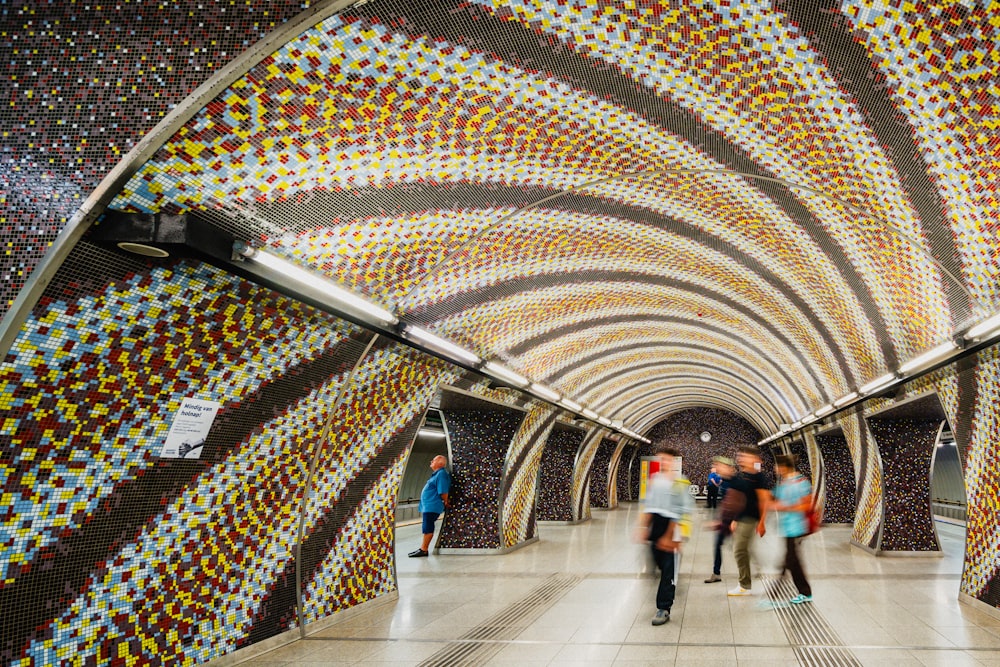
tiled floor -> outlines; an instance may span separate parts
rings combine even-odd
[[[575,526],[540,526],[538,542],[504,556],[449,555],[410,560],[405,554],[419,544],[419,525],[398,529],[399,600],[377,607],[301,641],[263,655],[244,665],[453,665],[762,665],[836,664],[887,665],[1000,665],[1000,620],[957,601],[965,529],[939,522],[945,554],[942,558],[877,558],[850,546],[848,527],[828,527],[804,541],[803,557],[814,591],[815,603],[794,607],[773,601],[791,585],[777,580],[776,567],[782,547],[773,526],[757,545],[754,596],[727,598],[726,591],[736,583],[731,550],[726,550],[721,583],[703,584],[710,571],[713,533],[696,528],[682,558],[678,595],[669,624],[652,627],[656,581],[646,548],[629,541],[638,508],[629,502],[613,512],[595,511],[593,521]],[[708,520],[707,510],[699,509],[699,521]],[[827,662],[809,662],[821,653]]]

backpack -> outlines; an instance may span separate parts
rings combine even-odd
[[[806,512],[807,530],[806,534],[810,535],[818,532],[822,524],[823,508],[816,503],[815,495],[813,497],[809,508]]]

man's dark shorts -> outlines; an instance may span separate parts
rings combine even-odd
[[[435,523],[440,514],[436,512],[424,512],[422,515],[422,534],[433,534]]]

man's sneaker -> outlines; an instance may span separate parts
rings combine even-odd
[[[657,611],[651,622],[653,626],[658,626],[667,623],[670,619],[670,612],[667,610],[657,610]]]
[[[752,595],[752,591],[750,589],[746,589],[741,586],[738,586],[728,591],[728,596],[747,596]]]
[[[813,601],[813,597],[800,594],[791,599],[790,602],[795,604],[799,604]]]
[[[428,557],[428,552],[422,549],[418,549],[413,551],[408,554],[409,557]]]
[[[721,577],[717,574],[713,573],[710,577],[704,580],[704,583],[711,583],[718,582],[722,581]]]

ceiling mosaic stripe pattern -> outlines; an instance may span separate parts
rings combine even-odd
[[[930,4],[908,12],[843,3],[719,4],[715,6],[527,0],[420,3],[375,0],[330,16],[266,57],[201,110],[138,171],[111,206],[145,212],[195,210],[244,239],[309,266],[485,357],[505,359],[512,367],[604,412],[655,419],[645,404],[621,410],[622,369],[606,364],[577,365],[585,354],[648,342],[651,356],[626,362],[669,366],[675,350],[724,345],[735,376],[766,375],[765,404],[740,413],[757,424],[790,422],[953,335],[955,328],[995,309],[1000,272],[992,170],[1000,165],[989,78],[997,67],[991,11]],[[678,388],[715,406],[717,378],[684,378],[663,369]],[[575,394],[578,378],[589,373],[587,396]],[[660,345],[683,337],[691,348]]]

